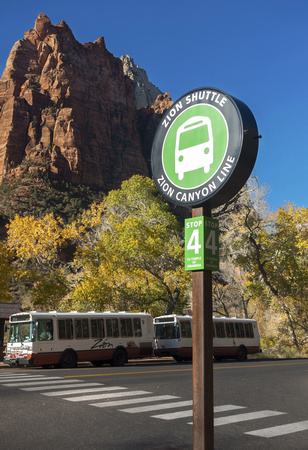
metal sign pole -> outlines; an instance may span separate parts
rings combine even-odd
[[[193,429],[193,446],[194,450],[210,450],[214,449],[213,385],[213,347],[212,324],[212,271],[208,270],[192,271],[192,276],[193,290],[192,294],[193,314]],[[211,207],[199,207],[192,209],[192,217],[206,216],[211,217]]]

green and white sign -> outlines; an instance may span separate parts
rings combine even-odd
[[[215,271],[219,270],[219,229],[218,220],[202,216],[185,220],[185,270],[189,271],[196,270],[210,270]]]
[[[152,149],[152,169],[154,179],[159,190],[167,200],[178,205],[187,206],[198,206],[204,204],[215,207],[227,202],[240,190],[247,180],[253,168],[257,154],[258,144],[258,132],[256,123],[252,114],[248,107],[240,101],[217,89],[209,88],[201,88],[186,94],[174,103],[164,115],[159,125],[154,138]]]

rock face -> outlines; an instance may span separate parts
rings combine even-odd
[[[13,46],[0,82],[0,181],[5,175],[18,176],[18,165],[27,159],[28,170],[43,172],[47,170],[50,176],[107,190],[119,187],[122,181],[135,174],[150,175],[150,154],[152,140],[162,112],[172,104],[168,93],[163,94],[149,81],[145,71],[136,66],[129,56],[117,58],[107,51],[103,37],[92,43],[80,44],[64,21],[54,26],[46,15],[40,14],[35,22],[34,28],[25,33],[23,38]]]
[[[137,108],[141,108],[153,105],[157,98],[163,93],[155,86],[149,82],[148,77],[145,71],[138,66],[134,64],[133,59],[128,55],[124,55],[120,58],[123,64],[123,68],[124,74],[128,76],[133,82],[134,90],[135,104]]]

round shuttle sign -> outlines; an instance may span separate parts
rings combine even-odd
[[[258,131],[256,122],[250,110],[244,103],[220,90],[212,88],[201,88],[196,90],[189,92],[176,101],[163,116],[155,135],[152,148],[152,171],[155,182],[159,190],[168,201],[181,206],[199,206],[207,204],[211,207],[216,207],[230,200],[243,186],[247,180],[253,168],[256,159],[258,147]]]

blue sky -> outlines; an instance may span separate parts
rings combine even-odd
[[[308,95],[308,0],[189,0],[158,0],[154,2],[145,0],[90,0],[86,1],[76,0],[15,0],[1,5],[0,28],[0,74],[2,75],[8,55],[14,43],[23,37],[23,33],[34,26],[35,20],[40,12],[47,15],[54,25],[65,19],[79,43],[92,42],[103,35],[108,50],[117,57],[128,53],[139,66],[146,70],[150,81],[164,92],[169,92],[174,101],[190,90],[201,87],[216,87],[241,100],[249,106],[255,116],[262,139],[260,140],[258,156],[254,171],[261,182],[269,187],[268,203],[273,210],[289,201],[300,207],[307,207],[308,175],[308,117],[307,113]]]

